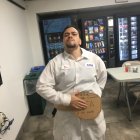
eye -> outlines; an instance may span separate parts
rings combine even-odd
[[[70,34],[69,33],[65,33],[64,36],[64,37],[68,37]]]
[[[71,34],[74,36],[76,36],[79,35],[75,32]]]
[[[64,36],[65,37],[69,37],[70,35],[75,36],[79,35],[78,34],[77,32],[73,32],[69,33],[65,33]]]

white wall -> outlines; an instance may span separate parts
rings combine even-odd
[[[2,76],[3,81],[3,85],[0,86],[0,112],[4,112],[6,115],[10,120],[13,118],[15,119],[12,126],[11,126],[10,130],[6,131],[8,132],[2,136],[0,135],[3,139],[4,140],[15,140],[16,137],[24,120],[26,115],[27,115],[28,109],[26,99],[24,94],[23,85],[23,79],[25,75],[30,69],[33,64],[31,49],[29,41],[28,33],[25,16],[25,10],[23,10],[19,8],[11,3],[5,0],[0,0],[0,65],[0,69]]]
[[[102,6],[122,4],[122,3],[115,3],[115,0],[36,0],[34,1],[30,1],[26,3],[27,5],[27,14],[28,28],[30,32],[31,48],[32,46],[33,55],[34,65],[40,65],[44,64],[44,61],[42,51],[41,43],[39,34],[39,30],[37,21],[36,16],[37,13],[44,13],[56,11],[60,11],[76,9],[85,8],[98,7]],[[128,0],[128,2],[127,3],[123,3],[124,4],[138,2],[140,2],[140,0]]]

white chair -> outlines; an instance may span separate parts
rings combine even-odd
[[[134,108],[137,103],[140,99],[140,88],[139,91],[134,91],[133,93],[136,98],[136,100],[133,107]]]
[[[138,82],[131,82],[127,83],[127,92],[130,92],[131,91],[136,98],[136,100],[134,104],[134,107],[140,99],[140,81]],[[138,65],[140,65],[140,61],[136,60],[134,61],[125,61],[122,65],[122,67],[125,67],[126,64],[129,64],[130,66],[130,67]],[[122,87],[123,86],[125,86],[123,84],[125,83],[121,82],[120,85],[119,89],[118,102],[119,102],[120,95]],[[137,90],[134,89],[137,88]]]
[[[128,92],[131,92],[136,98],[133,108],[134,108],[137,103],[140,99],[140,81],[138,82],[130,82],[127,84],[127,88]],[[128,61],[124,62],[122,66],[124,67],[126,64],[130,64],[130,68],[132,66],[140,65],[140,61],[136,60],[137,61]]]

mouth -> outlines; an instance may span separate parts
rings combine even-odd
[[[66,41],[74,41],[74,39],[69,39]]]
[[[69,39],[68,41],[67,39],[67,44],[75,44],[75,41],[71,39]]]

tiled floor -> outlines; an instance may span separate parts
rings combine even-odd
[[[133,120],[131,121],[128,120],[128,112],[127,107],[124,101],[122,99],[118,108],[116,101],[119,87],[118,83],[117,83],[111,79],[109,79],[103,92],[102,100],[103,102],[103,107],[105,115],[106,123],[107,123],[106,140],[140,140],[140,134],[139,136],[140,130],[140,106],[136,107],[134,111],[133,112]],[[51,109],[52,111],[51,105],[47,105],[45,111],[43,115],[37,116],[31,116],[27,122],[23,130],[24,133],[23,134],[19,140],[53,140],[52,132],[53,122],[53,118],[51,118]],[[134,99],[134,97],[131,97],[131,99]]]

